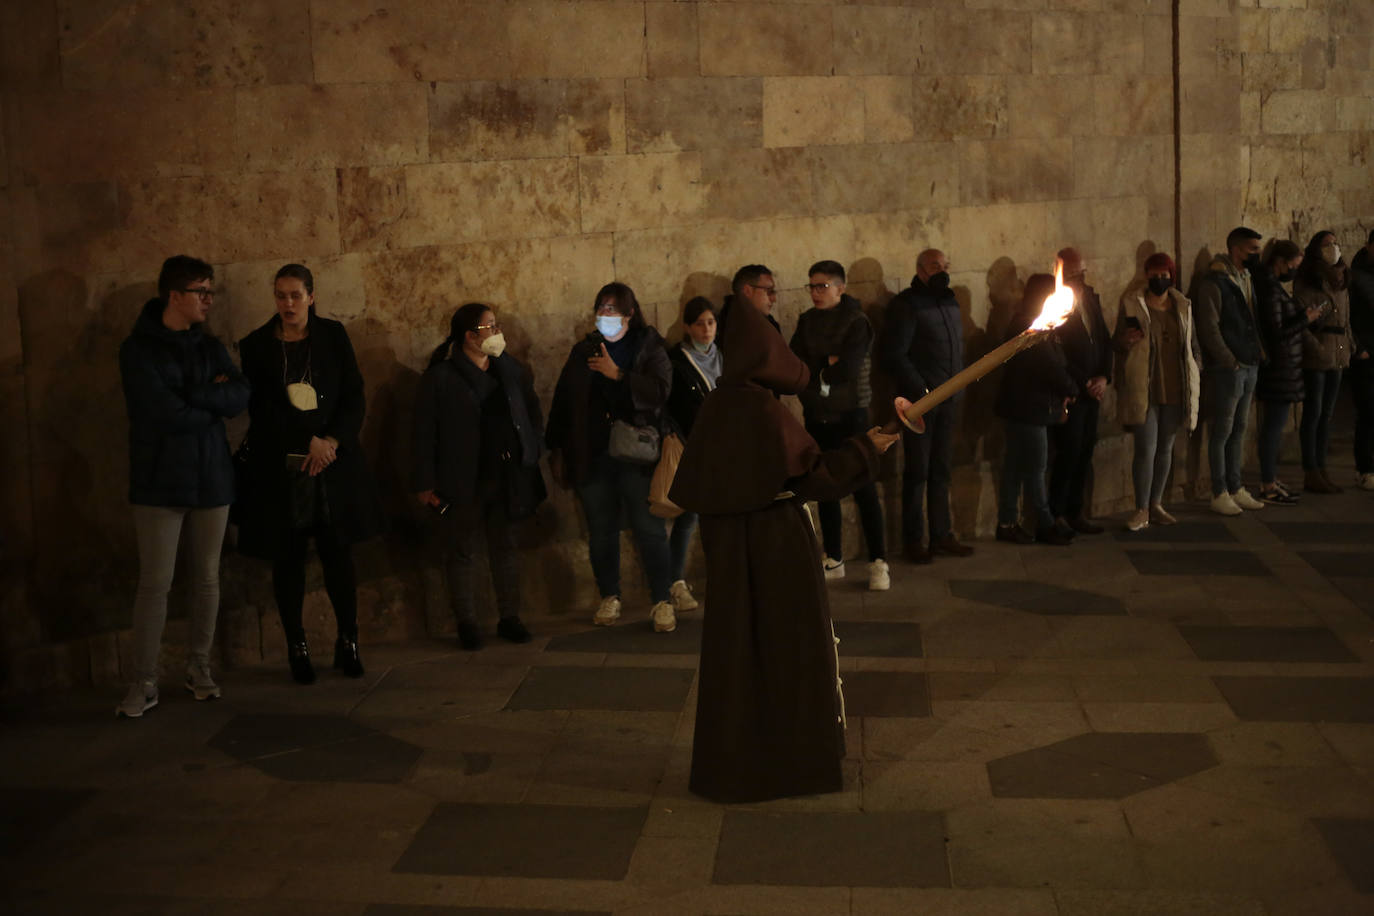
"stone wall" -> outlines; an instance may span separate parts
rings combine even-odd
[[[32,0],[0,6],[0,79],[4,93],[0,214],[0,630],[8,689],[120,678],[136,565],[126,501],[126,424],[114,357],[166,254],[190,252],[218,266],[213,332],[234,341],[272,315],[271,274],[292,259],[315,269],[321,311],[346,323],[367,376],[370,413],[364,437],[394,517],[390,535],[361,551],[364,642],[451,629],[423,520],[408,507],[404,477],[409,402],[424,362],[456,304],[475,298],[495,305],[515,353],[532,363],[545,403],[571,340],[588,326],[592,293],[612,277],[634,286],[649,318],[674,339],[679,304],[699,292],[719,301],[737,265],[761,260],[777,270],[784,329],[806,304],[804,269],[816,259],[836,258],[850,267],[852,288],[874,311],[909,281],[918,249],[937,245],[951,256],[972,356],[988,348],[1028,272],[1047,269],[1061,244],[1079,245],[1109,310],[1152,250],[1172,251],[1181,265],[1201,264],[1235,223],[1298,239],[1329,226],[1352,252],[1374,216],[1369,149],[1374,130],[1373,5],[1363,0],[1176,0],[1003,0],[934,0],[905,4],[443,0]],[[530,601],[550,614],[584,614],[594,597],[576,506],[559,493],[528,536]],[[221,632],[227,661],[280,657],[280,636],[262,567],[228,555]],[[985,385],[971,396],[959,450],[959,528],[986,530],[1000,439]],[[1108,419],[1098,463],[1097,506],[1114,509],[1127,491],[1126,446]],[[308,612],[318,640],[329,631],[327,602],[313,592]],[[626,593],[640,596],[634,562]]]

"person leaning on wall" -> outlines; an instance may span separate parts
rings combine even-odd
[[[506,340],[491,306],[470,302],[455,310],[447,339],[437,347],[420,382],[414,414],[412,483],[420,503],[439,512],[448,585],[460,646],[469,651],[482,648],[483,640],[478,618],[477,560],[485,541],[499,615],[497,635],[516,644],[530,641],[531,635],[519,616],[522,608],[518,543],[519,523],[533,514],[547,494],[538,462],[543,453],[542,412],[527,368],[506,351]]]
[[[235,506],[234,519],[239,526],[238,547],[241,553],[271,561],[274,595],[288,647],[288,660],[293,679],[305,685],[315,680],[303,620],[307,542],[314,540],[337,627],[333,666],[352,678],[365,674],[358,647],[356,578],[351,545],[381,533],[384,520],[375,483],[359,440],[366,407],[363,381],[348,335],[340,322],[317,316],[312,271],[299,264],[287,264],[275,274],[273,289],[277,314],[238,343],[244,372],[253,384],[249,428],[239,454],[244,490]]]
[[[1293,294],[1301,306],[1318,308],[1321,314],[1309,324],[1303,336],[1303,363],[1304,397],[1300,434],[1305,491],[1322,494],[1340,493],[1343,489],[1331,480],[1326,469],[1330,420],[1334,410],[1344,370],[1350,366],[1353,343],[1350,327],[1349,270],[1332,231],[1320,231],[1309,242],[1293,282]]]
[[[222,343],[203,329],[214,295],[212,266],[203,261],[180,254],[164,261],[158,280],[158,296],[145,304],[118,356],[129,421],[129,492],[139,556],[139,582],[133,612],[134,680],[115,713],[135,719],[158,704],[158,657],[181,534],[185,531],[192,575],[189,656],[184,684],[197,701],[221,696],[221,690],[211,677],[210,658],[219,603],[219,567],[221,546],[234,493],[234,475],[223,420],[238,415],[249,404],[249,383],[234,365]]]
[[[1259,499],[1268,504],[1283,506],[1297,504],[1298,498],[1277,476],[1282,434],[1294,404],[1302,402],[1306,393],[1302,367],[1304,330],[1322,313],[1316,305],[1303,308],[1284,286],[1291,283],[1296,269],[1303,259],[1303,254],[1296,244],[1287,240],[1275,240],[1269,247],[1254,278],[1257,316],[1266,356],[1259,370],[1255,398],[1261,405],[1261,424],[1256,443],[1261,473]]]

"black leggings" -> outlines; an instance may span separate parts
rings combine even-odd
[[[305,570],[307,542],[313,536],[322,568],[325,588],[333,607],[338,633],[341,637],[356,639],[357,625],[356,577],[350,544],[341,542],[333,526],[323,525],[291,533],[287,554],[273,563],[273,583],[274,593],[284,632],[289,642],[303,641],[305,637],[302,616],[305,588]]]

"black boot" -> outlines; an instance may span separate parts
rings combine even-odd
[[[352,678],[359,678],[363,676],[365,671],[359,656],[356,635],[340,635],[337,639],[335,645],[333,667],[341,671],[346,676]]]
[[[460,647],[466,651],[476,651],[482,648],[484,642],[478,625],[474,622],[460,622],[457,626],[457,631]]]
[[[521,644],[531,641],[532,635],[517,615],[499,619],[497,631],[498,636],[513,643]]]
[[[302,638],[288,642],[288,658],[292,677],[298,684],[313,684],[316,678],[310,658],[306,640]]]

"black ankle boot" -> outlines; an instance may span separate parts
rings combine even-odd
[[[308,646],[305,638],[288,642],[288,658],[292,677],[298,684],[313,684],[316,678],[309,654]]]
[[[356,636],[341,636],[337,638],[335,645],[333,667],[342,671],[345,676],[353,678],[363,677],[365,671],[360,659]]]

